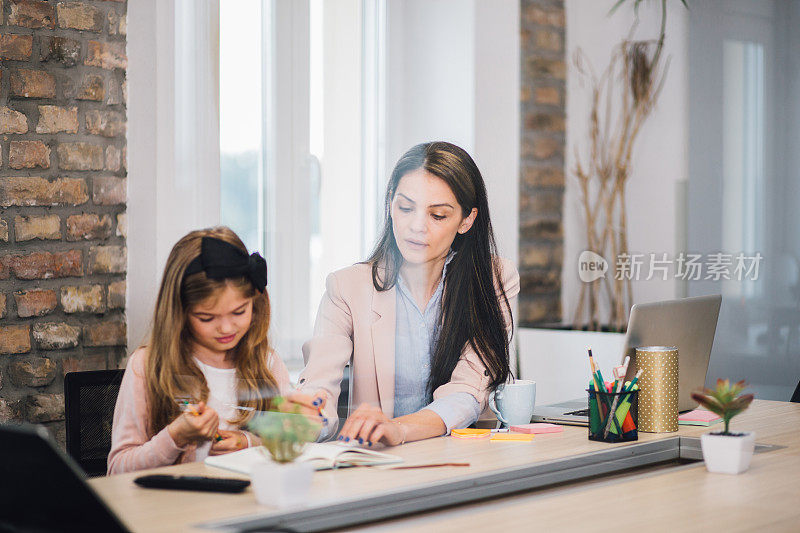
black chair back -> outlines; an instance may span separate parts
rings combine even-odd
[[[337,404],[337,413],[340,420],[339,429],[340,429],[349,415],[350,409],[351,376],[351,365],[347,365],[343,370],[343,378],[340,387],[340,393]]]
[[[120,369],[66,373],[65,378],[65,400],[66,444],[67,452],[89,476],[104,475],[107,470],[107,459],[111,446],[113,414],[124,370]]]

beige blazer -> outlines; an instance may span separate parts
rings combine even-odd
[[[352,358],[352,394],[349,404],[354,408],[364,403],[379,406],[387,416],[392,417],[394,409],[396,300],[396,288],[381,292],[374,289],[370,264],[356,264],[330,274],[326,280],[326,289],[318,310],[313,336],[302,348],[306,365],[299,379],[298,388],[308,394],[323,389],[328,395],[325,411],[329,420],[336,421],[336,402],[339,396],[344,367]],[[489,377],[488,372],[473,349],[466,346],[449,382],[437,388],[433,394],[434,400],[456,392],[466,392],[476,397],[483,411],[487,405]],[[519,275],[514,265],[508,260],[500,259],[503,283],[507,297],[513,308],[519,290]],[[503,310],[509,333],[512,325],[504,305]]]

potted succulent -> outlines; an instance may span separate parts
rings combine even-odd
[[[728,379],[718,379],[716,389],[705,389],[701,392],[692,393],[692,398],[705,408],[721,417],[724,423],[724,431],[707,433],[701,436],[701,446],[706,467],[709,472],[734,474],[741,473],[749,468],[755,445],[755,432],[730,432],[730,420],[745,410],[750,404],[754,398],[753,394],[741,394],[747,386],[743,380],[732,385]]]
[[[263,444],[259,450],[272,460],[254,466],[251,476],[252,482],[257,501],[262,504],[283,507],[301,504],[305,501],[311,485],[313,468],[310,464],[293,462],[302,454],[307,443],[315,441],[319,434],[321,425],[300,412],[296,405],[293,410],[287,410],[288,403],[281,396],[272,401],[271,410],[257,413],[248,424],[248,429],[258,436]]]

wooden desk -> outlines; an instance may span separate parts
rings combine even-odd
[[[598,523],[598,517],[606,515],[610,494],[623,495],[626,507],[639,510],[637,524],[659,528],[704,529],[726,525],[734,530],[763,526],[798,529],[800,514],[800,404],[759,401],[734,421],[734,428],[756,430],[758,443],[786,447],[755,455],[750,471],[738,476],[708,474],[701,463],[644,474],[589,481],[456,507],[398,520],[392,520],[365,528],[430,531],[480,527],[509,527],[520,524],[520,517],[534,518],[538,527],[576,528]],[[440,468],[412,470],[347,469],[315,473],[310,501],[318,505],[347,502],[380,494],[398,494],[421,487],[521,469],[536,464],[594,452],[627,448],[630,444],[608,445],[587,440],[586,428],[566,427],[563,433],[537,436],[532,443],[495,443],[484,440],[460,440],[448,437],[406,444],[390,451],[403,457],[407,464],[450,461],[471,462],[470,468]],[[142,472],[96,479],[89,482],[134,531],[198,531],[193,524],[251,514],[278,514],[279,510],[257,504],[251,491],[238,495],[226,495],[140,489],[131,481]],[[639,443],[674,440],[675,436],[698,437],[709,429],[683,426],[677,434],[640,434]],[[197,463],[162,468],[154,471],[184,474],[232,475]]]

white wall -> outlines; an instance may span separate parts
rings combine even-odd
[[[127,310],[129,351],[133,351],[147,336],[161,274],[169,252],[176,241],[190,230],[219,224],[219,172],[218,102],[216,92],[200,93],[193,88],[195,79],[203,87],[216,87],[216,82],[207,83],[218,74],[216,56],[210,49],[197,49],[195,42],[216,43],[208,34],[217,31],[219,7],[216,0],[194,4],[189,0],[138,0],[128,5],[128,149],[128,239]],[[191,71],[182,85],[175,85],[176,42],[182,42],[180,62],[183,68]],[[201,31],[207,35],[202,39],[193,38]],[[175,107],[176,99],[183,101],[184,105]]]
[[[519,181],[520,79],[519,2],[503,0],[490,2],[476,1],[475,63],[475,109],[474,158],[486,181],[493,226],[500,254],[518,264],[519,220]]]
[[[668,253],[671,258],[683,246],[681,185],[688,177],[688,64],[687,53],[688,31],[688,12],[677,2],[668,2],[667,26],[664,53],[672,58],[667,79],[656,107],[641,132],[634,148],[631,175],[626,192],[629,244],[632,253]],[[566,0],[566,38],[568,69],[567,86],[566,184],[564,210],[564,270],[562,274],[562,307],[565,321],[571,321],[577,304],[581,283],[577,275],[577,256],[585,249],[584,226],[578,187],[573,171],[575,167],[574,146],[587,146],[587,131],[590,106],[588,86],[581,87],[573,62],[575,50],[582,49],[597,72],[602,72],[608,64],[612,51],[628,34],[633,19],[632,6],[625,4],[609,17],[609,10],[616,2],[612,0]],[[634,303],[675,298],[679,289],[674,279],[654,280],[633,283]],[[640,24],[635,35],[637,39],[657,38],[660,24],[660,3],[646,2],[639,7]]]
[[[389,40],[387,118],[389,128],[387,156],[390,168],[407,149],[418,143],[434,140],[445,140],[455,143],[472,154],[474,147],[474,118],[475,114],[474,73],[475,0],[388,0]]]
[[[170,26],[174,21],[168,3],[155,0],[141,0],[128,6],[128,107],[128,237],[127,314],[129,351],[133,351],[143,340],[148,328],[159,277],[159,264],[156,260],[160,234],[154,214],[157,200],[156,187],[159,170],[158,160],[159,132],[163,135],[170,124],[159,120],[159,89],[155,83],[160,68],[162,76],[171,71],[173,62],[171,54],[159,57],[158,48],[170,50],[158,37],[164,33],[164,26]],[[166,97],[162,86],[161,97]]]
[[[414,144],[434,140],[445,140],[461,146],[474,158],[486,181],[493,224],[500,254],[516,262],[518,257],[519,81],[519,3],[514,0],[498,0],[490,3],[472,0],[389,0],[388,79],[387,110],[387,177],[399,157]]]

